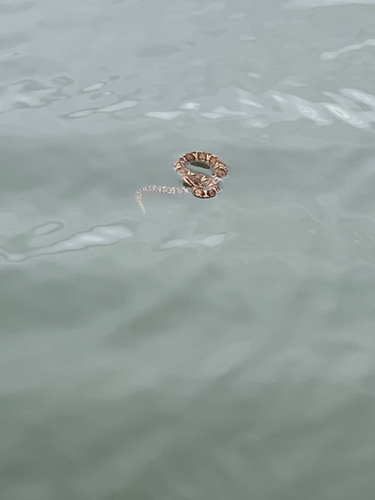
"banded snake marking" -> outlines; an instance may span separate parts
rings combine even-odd
[[[147,192],[154,192],[166,194],[175,194],[190,193],[199,198],[211,198],[216,196],[220,189],[220,184],[223,179],[228,173],[228,169],[225,163],[216,156],[206,152],[201,151],[197,152],[191,152],[181,156],[174,164],[174,168],[177,173],[181,175],[184,182],[188,187],[150,186],[146,186],[140,189],[135,192],[135,199],[145,215],[146,211],[142,201],[142,195]],[[209,177],[203,174],[195,172],[189,169],[187,165],[194,163],[202,163],[212,168],[213,175]]]

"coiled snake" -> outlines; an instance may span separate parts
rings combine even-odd
[[[220,189],[219,185],[228,172],[226,164],[215,155],[205,152],[191,152],[179,157],[174,166],[175,171],[182,176],[184,183],[187,187],[150,186],[146,186],[140,189],[135,192],[135,199],[145,215],[146,211],[142,201],[142,194],[148,192],[156,192],[166,194],[175,194],[190,193],[199,198],[211,198],[215,196]],[[212,168],[213,175],[209,177],[191,170],[186,166],[193,163],[202,163]]]

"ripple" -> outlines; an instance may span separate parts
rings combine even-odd
[[[187,110],[195,110],[199,109],[200,105],[199,103],[195,102],[187,102],[180,106],[180,109]]]
[[[349,45],[340,49],[336,51],[326,52],[322,54],[321,55],[321,59],[326,60],[332,60],[336,58],[341,54],[355,50],[359,50],[365,47],[370,46],[375,46],[375,39],[369,39],[361,43]]]
[[[30,235],[31,235],[35,237],[41,236],[45,236],[51,234],[52,234],[64,228],[64,224],[62,222],[58,221],[51,221],[44,224],[39,225],[35,227],[30,231]]]
[[[24,108],[37,108],[44,107],[55,101],[65,100],[69,97],[62,93],[61,89],[54,86],[46,85],[36,80],[29,79],[19,81],[3,87],[2,90],[2,98],[0,104],[0,113],[7,112],[21,107]]]
[[[220,108],[216,108],[211,112],[209,112],[201,113],[201,116],[211,119],[219,119],[228,116],[246,116],[246,113],[242,111],[237,111],[226,109],[228,108],[218,107]]]
[[[366,123],[362,120],[361,120],[342,108],[336,105],[330,104],[325,104],[326,110],[327,108],[330,112],[341,120],[345,122],[350,125],[355,126],[359,128],[365,128],[369,127],[369,123]]]
[[[18,54],[18,52],[16,51],[7,51],[9,52],[4,52],[1,54],[0,55],[0,62],[2,61],[16,57]]]
[[[51,82],[55,84],[59,87],[64,87],[71,86],[74,82],[75,81],[71,78],[66,76],[60,76],[52,79],[51,78]]]
[[[161,111],[157,112],[151,112],[144,114],[147,116],[153,118],[162,119],[160,120],[168,121],[172,120],[185,113],[181,112],[183,111],[178,111],[164,112]]]
[[[94,83],[82,88],[81,92],[86,93],[93,92],[98,90],[104,87],[107,84],[104,82],[97,82],[99,83]]]
[[[96,107],[88,108],[72,112],[67,114],[61,115],[61,118],[75,119],[89,116],[100,113],[112,113],[135,107],[140,103],[137,101],[124,100],[112,105],[105,106],[101,107]]]
[[[126,109],[132,108],[138,105],[138,101],[130,100],[125,100],[118,103],[104,107],[100,108],[100,112],[104,113],[108,113],[120,111]]]
[[[218,234],[208,236],[204,235],[197,236],[193,238],[189,239],[177,239],[171,240],[167,242],[160,246],[161,249],[166,249],[186,247],[196,247],[201,245],[207,247],[214,247],[220,245],[226,238],[226,236],[223,232]]]
[[[91,108],[83,110],[82,110],[70,113],[65,115],[61,115],[61,118],[71,118],[75,119],[90,116],[97,113],[96,112],[97,108]]]
[[[283,4],[283,8],[288,9],[314,9],[318,7],[329,7],[337,5],[345,5],[349,4],[360,5],[375,5],[375,0],[291,0]]]
[[[16,253],[10,252],[3,248],[0,248],[0,254],[6,261],[13,262],[18,262],[41,256],[82,250],[93,247],[115,244],[120,241],[128,238],[133,235],[132,231],[124,226],[109,225],[107,226],[97,226],[87,231],[76,234],[68,238],[52,244],[36,247],[34,246],[31,251],[23,253]],[[36,236],[46,235],[59,229],[61,226],[57,227],[52,223],[47,223],[44,228],[50,233],[43,232],[43,226],[39,226],[35,228],[38,233],[38,227],[42,232]],[[56,223],[57,225],[62,223]]]
[[[375,96],[360,90],[345,88],[336,93],[325,91],[324,95],[330,98],[330,101],[316,102],[293,94],[270,89],[262,93],[254,93],[237,88],[234,95],[226,99],[232,101],[226,106],[218,106],[211,109],[203,108],[203,103],[197,102],[187,102],[180,105],[178,109],[170,111],[160,111],[146,112],[145,116],[166,121],[170,121],[187,114],[207,120],[221,120],[225,119],[240,120],[244,128],[264,128],[278,122],[290,122],[302,119],[307,119],[319,126],[330,126],[338,120],[358,129],[370,131],[375,119]],[[299,82],[301,88],[303,92],[305,85]]]
[[[375,96],[372,95],[363,91],[357,90],[358,89],[356,89],[345,88],[340,90],[343,94],[348,96],[359,102],[366,104],[371,110],[375,111]]]

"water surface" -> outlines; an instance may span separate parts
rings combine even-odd
[[[205,0],[29,1],[7,0],[0,7],[0,82],[1,177],[0,246],[0,495],[2,500],[201,500],[254,499],[265,500],[372,500],[374,491],[375,263],[374,243],[375,1],[310,0],[209,2]],[[182,186],[172,166],[179,155],[194,150],[205,150],[220,156],[230,167],[221,194],[212,200],[152,194],[143,197],[147,212],[144,218],[134,199],[134,191],[145,185]]]

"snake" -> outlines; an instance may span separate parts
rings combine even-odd
[[[146,211],[141,198],[143,194],[153,192],[173,195],[191,192],[197,198],[214,198],[220,190],[220,184],[228,172],[227,165],[218,157],[210,153],[202,151],[193,151],[180,156],[174,164],[174,170],[182,177],[185,187],[179,187],[159,186],[155,185],[142,187],[135,192],[135,199],[145,215]],[[192,171],[187,165],[198,163],[204,164],[212,169],[212,176],[207,176],[203,174]]]

